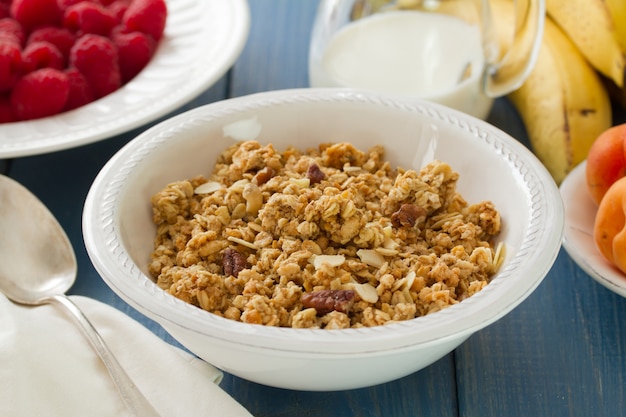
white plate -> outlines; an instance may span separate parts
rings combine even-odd
[[[595,280],[610,290],[626,298],[626,276],[604,258],[596,247],[593,237],[593,227],[597,207],[587,192],[585,174],[586,161],[576,167],[564,180],[560,187],[560,191],[564,202],[565,212],[565,225],[563,245],[567,252],[577,264]]]
[[[152,60],[140,74],[116,92],[75,110],[54,116],[30,121],[0,124],[0,158],[18,157],[61,150],[105,139],[148,123],[188,102],[220,79],[233,64],[241,52],[248,37],[250,20],[247,0],[167,0],[168,18],[164,35]]]

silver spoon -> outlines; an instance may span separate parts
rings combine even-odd
[[[74,283],[77,271],[76,257],[67,235],[52,214],[42,202],[22,185],[7,177],[0,175],[0,269],[0,291],[15,303],[29,305],[40,305],[48,303],[55,303],[66,308],[79,325],[82,331],[97,352],[109,373],[127,407],[137,416],[160,416],[139,390],[115,358],[100,335],[78,307],[65,293]]]

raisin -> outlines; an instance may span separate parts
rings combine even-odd
[[[326,176],[321,170],[317,164],[313,163],[308,167],[307,172],[307,174],[306,174],[309,179],[311,184],[314,184],[319,183],[326,178]]]
[[[231,248],[227,248],[224,252],[223,257],[223,264],[224,274],[227,276],[232,276],[237,277],[240,271],[241,271],[249,267],[244,256],[236,250]]]
[[[321,290],[303,294],[301,300],[305,308],[315,308],[319,316],[320,315],[324,315],[332,311],[336,311],[344,313],[348,313],[354,302],[355,294],[355,290]]]
[[[402,227],[413,227],[417,222],[419,218],[425,218],[427,211],[423,207],[413,204],[403,204],[398,211],[392,214],[391,219],[392,225],[399,228]]]

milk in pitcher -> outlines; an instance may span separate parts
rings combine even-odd
[[[310,60],[309,74],[312,87],[346,87],[372,90],[421,98],[456,108],[480,118],[485,118],[493,102],[481,93],[482,71],[484,61],[479,28],[457,18],[441,14],[431,14],[419,11],[399,12],[389,11],[358,20],[347,25],[335,34],[320,58]]]

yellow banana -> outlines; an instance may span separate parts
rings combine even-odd
[[[547,16],[541,48],[535,66],[527,79],[520,88],[507,96],[519,113],[525,125],[531,146],[534,152],[552,175],[557,185],[579,163],[585,159],[591,145],[597,136],[612,124],[612,115],[610,99],[599,76],[564,32]],[[501,0],[492,2],[492,8],[497,24],[496,29],[504,52],[510,40],[510,25],[513,20],[513,4],[509,1]]]
[[[617,40],[624,54],[626,54],[626,0],[604,0],[606,6],[612,19],[615,29]],[[626,86],[619,86],[612,80],[607,77],[603,77],[603,80],[611,98],[613,99],[615,103],[625,109],[626,109]]]
[[[605,5],[608,10],[612,20],[615,30],[618,43],[621,48],[623,53],[626,54],[626,0],[604,0]]]
[[[623,51],[619,44],[615,26],[605,0],[546,0],[546,12],[561,28],[595,69],[613,81],[619,87],[624,86],[624,69],[626,65]],[[621,25],[625,24],[622,20]],[[625,0],[616,0],[622,2]]]

